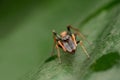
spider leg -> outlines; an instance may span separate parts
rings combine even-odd
[[[59,41],[60,37],[55,31],[54,29],[52,32],[53,33],[53,37],[54,41],[52,50],[51,55],[53,56],[55,51],[55,47],[57,42],[57,38]]]
[[[61,38],[53,29],[53,34],[55,37],[56,42],[61,46],[64,51],[66,51],[66,50],[62,43],[61,42]]]
[[[51,54],[52,57],[54,55],[56,42],[55,36],[57,35],[55,35],[56,33],[53,29],[52,34],[53,32],[53,40],[54,38],[53,46]]]
[[[82,41],[80,41],[80,45],[87,57],[90,58],[90,57]]]
[[[91,44],[86,38],[79,30],[80,29],[75,28],[70,25],[68,25],[67,28],[70,32],[70,29],[74,30],[78,36],[82,38],[82,39],[87,41],[89,45],[90,44]]]
[[[59,61],[59,63],[61,63],[60,52],[58,45],[56,45],[57,53]]]
[[[54,43],[52,53],[51,55],[53,55],[55,48],[56,46],[58,58],[59,59],[59,63],[61,63],[60,53],[59,46],[66,52],[66,49],[61,42],[61,38],[53,29],[53,35]]]
[[[73,40],[75,45],[77,46],[76,38],[74,34],[72,34],[72,38]]]
[[[58,41],[58,43],[62,48],[66,53],[66,49],[60,41]]]
[[[53,48],[52,49],[51,56],[53,56],[55,52],[55,48],[56,40],[54,38]]]
[[[73,41],[76,46],[77,46],[76,38],[75,34],[72,34],[70,28],[71,27],[67,27],[68,33],[72,38]]]

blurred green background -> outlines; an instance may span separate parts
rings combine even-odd
[[[45,59],[49,57],[52,49],[53,40],[52,37],[52,32],[50,32],[54,29],[59,33],[60,31],[65,30],[67,25],[70,24],[76,27],[85,19],[102,7],[113,1],[114,0],[1,0],[0,3],[0,80],[17,80],[23,76],[32,69],[36,66],[41,64]]]

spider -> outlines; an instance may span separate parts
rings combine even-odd
[[[64,31],[59,34],[61,35],[58,35],[53,29],[52,34],[53,32],[54,45],[52,54],[52,56],[54,52],[54,48],[55,46],[57,50],[58,60],[59,58],[59,63],[61,63],[60,52],[59,48],[60,48],[65,52],[66,52],[70,54],[75,54],[76,50],[78,44],[80,44],[80,45],[84,52],[87,56],[89,58],[90,57],[82,41],[83,40],[76,40],[77,35],[78,36],[85,40],[87,39],[82,35],[78,29],[73,27],[70,25],[68,26],[67,27],[67,31]],[[74,33],[71,32],[71,28],[74,32]],[[88,40],[87,42],[89,43]]]

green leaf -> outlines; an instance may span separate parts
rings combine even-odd
[[[84,52],[80,48],[79,46],[75,55],[65,54],[61,50],[61,54],[62,64],[59,64],[58,61],[57,57],[55,56],[48,58],[44,63],[34,70],[27,74],[27,77],[24,77],[24,80],[119,80],[120,78],[119,74],[120,74],[120,32],[120,4],[117,3],[120,1],[114,2],[109,4],[99,9],[89,17],[82,21],[82,22],[79,26],[81,31],[86,35],[88,40],[93,43],[91,44],[93,45],[88,45],[85,41],[85,44],[91,57],[88,60],[87,58],[84,54]],[[109,5],[113,5],[114,3],[114,7]]]
[[[70,1],[64,0],[43,0],[28,0],[30,1],[24,0],[7,0],[3,1],[0,1],[0,11],[1,9],[0,16],[0,43],[0,80],[18,80],[20,77],[20,80],[77,80],[111,80],[118,80],[120,79],[119,75],[120,71],[119,66],[120,59],[119,58],[120,52],[119,50],[120,46],[119,41],[120,43],[120,33],[119,22],[120,24],[119,13],[120,9],[119,8],[119,0],[68,0]],[[62,64],[58,64],[58,59],[56,55],[51,57],[50,56],[53,41],[52,36],[52,30],[55,29],[59,34],[62,30],[66,30],[66,25],[70,24],[80,29],[81,32],[85,35],[88,40],[94,44],[88,45],[84,40],[84,43],[91,57],[89,60],[87,58],[79,45],[75,55],[65,54],[61,49],[61,54]]]

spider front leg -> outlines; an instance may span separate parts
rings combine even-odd
[[[65,47],[64,47],[61,42],[61,38],[54,30],[53,32],[54,44],[55,48],[56,46],[58,58],[59,59],[59,63],[61,63],[60,52],[59,47],[60,45],[61,47],[64,51],[66,51]],[[53,46],[53,50],[54,52],[54,48]],[[58,45],[59,45],[59,46],[58,46]]]
[[[53,35],[54,43],[53,42],[53,47],[51,55],[53,55],[55,51],[56,43],[57,45],[57,40],[60,40],[61,39],[59,35],[55,32],[55,30],[52,31]]]
[[[51,56],[53,56],[55,51],[56,41],[55,36],[56,38],[56,33],[53,29],[52,34],[53,32],[53,41],[54,39],[52,51],[51,53]]]
[[[76,38],[75,34],[72,34],[70,28],[71,27],[67,27],[68,33],[71,37],[75,45],[76,47],[77,45]]]
[[[91,44],[86,38],[79,30],[80,29],[75,28],[70,25],[68,25],[67,28],[70,32],[70,29],[74,30],[77,35],[84,40],[85,40],[89,43],[87,44]]]

